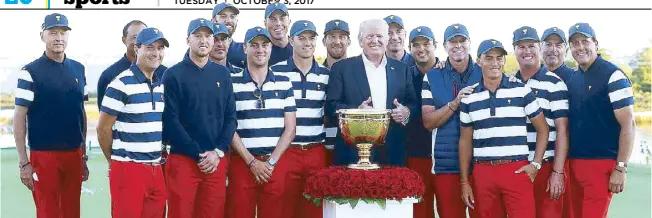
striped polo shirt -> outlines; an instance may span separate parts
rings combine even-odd
[[[163,92],[164,88],[157,73],[153,75],[152,81],[148,80],[140,69],[133,63],[130,68],[117,76],[109,85],[106,91],[101,107],[101,111],[118,118],[113,126],[113,139],[111,160],[144,163],[153,163],[160,162],[162,149],[162,115],[164,108]]]
[[[292,83],[297,110],[296,117],[296,135],[293,143],[298,144],[321,143],[325,142],[324,119],[324,107],[326,95],[326,89],[329,78],[329,70],[320,64],[313,60],[312,66],[308,73],[304,75],[296,66],[293,61],[292,56],[286,61],[281,62],[271,67],[275,75],[280,75],[289,78]]]
[[[284,122],[285,112],[296,112],[297,110],[292,88],[292,84],[288,78],[284,76],[276,75],[270,70],[267,74],[265,80],[259,89],[246,68],[242,73],[236,74],[232,74],[233,87],[236,103],[237,130],[236,131],[245,146],[251,154],[257,156],[269,154],[274,150],[284,130]]]
[[[502,159],[523,160],[527,159],[529,152],[527,144],[527,136],[526,119],[533,118],[542,112],[533,91],[522,83],[514,82],[509,82],[507,77],[503,74],[501,83],[494,93],[485,88],[482,82],[476,84],[472,92],[467,98],[463,98],[460,105],[460,119],[462,127],[473,127],[473,154],[475,159],[480,160],[498,160]]]
[[[568,118],[568,91],[566,85],[559,76],[554,73],[549,71],[541,64],[540,70],[525,82],[519,70],[516,74],[516,77],[522,80],[526,86],[531,88],[534,92],[538,103],[542,110],[546,121],[549,126],[549,134],[548,143],[543,158],[551,157],[554,156],[554,152],[556,137],[556,126],[554,120],[560,118]],[[531,162],[534,158],[534,153],[536,146],[536,142],[537,132],[532,123],[527,118],[527,126],[528,134],[527,138],[530,151],[529,158]]]

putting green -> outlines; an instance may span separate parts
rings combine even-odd
[[[2,149],[0,152],[0,172],[1,176],[0,181],[0,217],[7,218],[30,218],[35,217],[35,207],[30,192],[21,184],[18,176],[17,157],[15,149]],[[610,209],[609,218],[647,218],[652,217],[650,209],[651,202],[651,167],[648,165],[638,165],[632,164],[629,170],[625,192],[621,194],[614,196]],[[96,150],[89,153],[89,157],[88,166],[91,172],[89,180],[83,184],[81,210],[82,217],[95,218],[110,218],[110,200],[109,187],[107,173],[107,164],[103,157],[95,147]]]

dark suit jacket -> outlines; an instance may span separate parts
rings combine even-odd
[[[336,62],[332,67],[328,85],[326,101],[327,101],[326,112],[332,122],[338,122],[335,112],[340,109],[346,109],[357,108],[364,100],[368,99],[371,95],[362,56],[355,56]],[[411,116],[410,120],[416,115],[415,108],[417,105],[415,91],[406,65],[398,61],[385,57],[387,60],[386,70],[387,82],[387,92],[386,109],[392,109],[396,108],[392,102],[396,98],[402,104],[410,109]],[[390,127],[387,134],[384,145],[376,145],[372,151],[372,162],[383,165],[406,166],[407,161],[404,143],[405,141],[405,127],[398,123],[391,121]],[[357,150],[353,146],[347,145],[341,137],[341,132],[338,128],[338,130],[334,152],[334,164],[339,165],[344,165],[358,162]]]

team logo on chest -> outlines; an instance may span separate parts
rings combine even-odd
[[[219,86],[220,88],[220,82],[216,82],[218,88]]]

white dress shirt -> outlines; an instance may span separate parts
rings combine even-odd
[[[366,74],[368,81],[374,110],[375,109],[386,109],[387,95],[387,88],[386,69],[387,59],[383,54],[383,59],[378,67],[375,67],[374,63],[367,59],[364,53],[360,56],[362,56]]]

